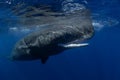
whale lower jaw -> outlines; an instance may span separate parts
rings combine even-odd
[[[57,45],[65,48],[74,48],[79,47],[88,46],[90,44],[88,43],[82,43],[78,44],[59,44]]]

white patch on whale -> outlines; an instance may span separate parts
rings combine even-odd
[[[88,43],[84,43],[76,44],[72,43],[74,44],[58,44],[58,46],[59,46],[67,48],[74,48],[79,47],[88,46],[89,44]]]

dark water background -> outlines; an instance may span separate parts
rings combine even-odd
[[[16,42],[17,41],[26,34],[25,31],[20,33],[21,32],[13,32],[9,30],[11,26],[14,26],[15,22],[11,24],[7,24],[9,23],[3,20],[6,18],[10,18],[11,20],[11,15],[8,8],[12,4],[12,0],[11,1],[11,4],[4,3],[7,1],[5,0],[0,0],[0,57],[0,80],[120,80],[120,23],[119,25],[120,18],[119,13],[120,15],[120,1],[118,0],[74,0],[75,2],[83,4],[88,7],[91,11],[93,19],[93,24],[95,28],[95,33],[94,37],[89,40],[90,45],[86,47],[82,47],[66,51],[59,55],[50,57],[46,64],[41,64],[40,60],[35,61],[21,62],[13,62],[7,59],[7,56],[10,55],[11,51],[13,47]],[[52,1],[54,0],[25,0],[25,2],[31,5],[31,4],[35,4],[39,2],[51,4],[56,2]],[[56,3],[56,4],[60,4],[62,0]],[[16,0],[14,4],[18,2],[20,0]],[[60,6],[55,6],[58,7]]]

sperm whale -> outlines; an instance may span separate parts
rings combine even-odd
[[[21,60],[19,61],[26,60],[35,60],[40,59],[43,64],[46,63],[46,62],[50,56],[59,54],[68,49],[75,48],[75,47],[79,47],[88,45],[88,43],[76,43],[76,41],[82,42],[92,37],[94,32],[90,15],[90,11],[87,9],[83,9],[85,10],[77,10],[72,13],[67,14],[63,12],[64,13],[60,13],[54,12],[50,13],[50,12],[43,16],[43,15],[39,17],[36,18],[29,14],[29,17],[26,18],[32,21],[28,23],[37,24],[49,24],[44,29],[33,32],[29,34],[17,42],[15,46],[11,55],[11,59],[14,60]],[[23,16],[26,17],[27,14]],[[35,20],[37,21],[34,21]]]

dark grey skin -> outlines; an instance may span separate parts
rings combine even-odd
[[[13,53],[11,55],[12,60],[34,60],[41,59],[41,61],[43,64],[46,63],[46,62],[49,57],[49,56],[56,55],[61,53],[65,50],[70,49],[68,46],[68,48],[58,45],[61,44],[68,44],[75,41],[76,40],[83,41],[88,39],[92,37],[94,32],[94,31],[91,20],[89,12],[89,10],[85,10],[81,11],[76,11],[74,14],[72,13],[68,15],[63,16],[52,19],[52,16],[46,17],[41,17],[41,19],[47,18],[45,19],[47,20],[42,22],[48,22],[50,21],[49,25],[43,29],[39,31],[39,30],[28,35],[24,37],[24,38],[17,42],[13,50]],[[39,23],[38,21],[37,23]],[[41,22],[40,23],[41,25]]]

